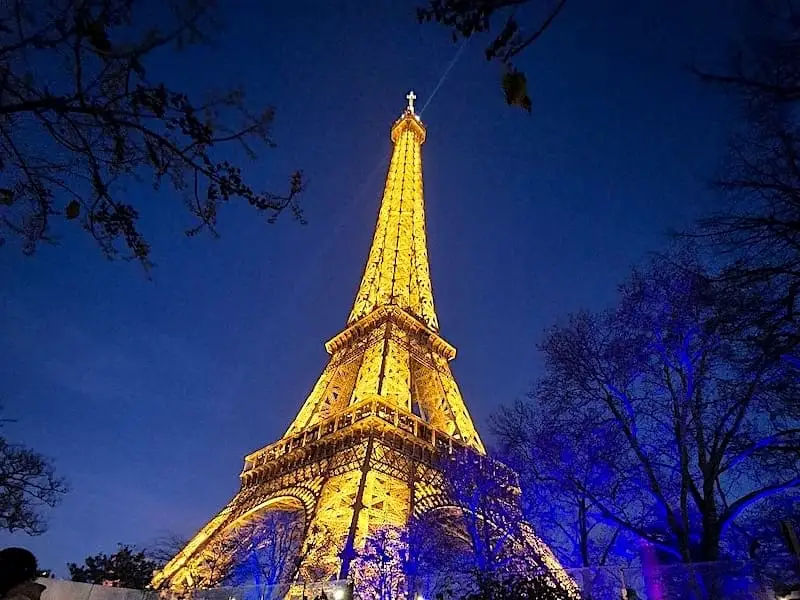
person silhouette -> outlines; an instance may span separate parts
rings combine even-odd
[[[29,551],[22,548],[9,547],[0,551],[0,600],[39,600],[46,586],[35,582],[38,574],[38,567],[36,557]]]

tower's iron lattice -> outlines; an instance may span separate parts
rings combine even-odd
[[[245,457],[239,493],[154,577],[154,585],[179,589],[195,585],[203,576],[203,553],[210,543],[257,515],[290,504],[303,512],[307,536],[327,535],[337,543],[310,545],[297,576],[346,579],[350,575],[352,559],[370,534],[380,527],[404,527],[411,519],[444,507],[459,508],[443,479],[447,476],[440,467],[443,457],[478,461],[497,478],[510,506],[518,506],[519,490],[515,473],[488,458],[448,365],[457,351],[439,335],[427,257],[421,151],[427,132],[413,108],[413,94],[409,94],[409,106],[391,128],[393,150],[376,227],[364,274],[345,329],[325,345],[331,358],[289,429],[280,440]],[[519,529],[534,549],[542,566],[553,572],[560,568],[550,550],[536,538],[528,527]]]

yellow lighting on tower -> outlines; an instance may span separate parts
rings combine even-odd
[[[152,579],[155,586],[185,589],[210,578],[205,558],[211,544],[257,516],[271,510],[291,508],[304,514],[307,534],[299,578],[318,581],[349,578],[351,563],[371,533],[383,527],[405,528],[412,516],[453,505],[441,488],[442,474],[437,468],[439,458],[457,452],[489,460],[448,364],[456,355],[455,348],[441,337],[434,304],[427,250],[421,149],[428,133],[414,107],[416,95],[410,91],[406,108],[389,130],[393,147],[375,230],[361,282],[344,330],[325,344],[331,358],[282,439],[246,456],[238,494]],[[529,532],[549,567],[558,565],[550,550]]]

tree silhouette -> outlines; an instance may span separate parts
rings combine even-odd
[[[626,531],[595,513],[591,504],[584,494],[564,484],[565,479],[582,481],[584,486],[599,482],[589,482],[598,474],[591,469],[592,461],[579,459],[577,453],[562,461],[552,462],[553,450],[563,443],[561,433],[553,429],[548,419],[542,416],[542,410],[535,401],[519,403],[502,409],[492,417],[492,428],[501,443],[499,455],[520,474],[523,512],[536,531],[556,553],[565,566],[585,568],[629,563],[631,558]],[[537,444],[529,443],[535,439]]]
[[[750,34],[735,44],[728,69],[695,68],[694,73],[702,80],[739,101],[742,118],[731,141],[725,167],[713,183],[721,192],[720,204],[716,210],[699,221],[699,230],[685,234],[706,242],[725,266],[720,278],[734,293],[741,288],[751,288],[762,296],[762,302],[752,315],[752,322],[761,329],[764,345],[798,365],[797,345],[800,340],[800,161],[800,122],[797,109],[800,105],[800,51],[797,40],[800,30],[800,5],[796,0],[782,1],[765,0],[752,5],[758,9],[752,16]]]
[[[409,555],[408,532],[406,528],[385,526],[369,534],[363,548],[358,552],[353,565],[353,570],[356,575],[355,585],[360,597],[370,600],[390,600],[396,598],[402,598],[408,596],[406,565]]]
[[[189,540],[181,535],[171,532],[158,537],[150,544],[146,550],[148,558],[154,561],[161,568],[175,556],[185,547]]]
[[[254,585],[270,587],[291,581],[296,574],[299,567],[304,537],[304,516],[296,511],[284,510],[278,510],[269,512],[238,529],[232,535],[236,548],[231,555],[232,565],[230,572],[225,581],[227,585]]]
[[[67,490],[65,482],[55,474],[55,470],[51,462],[45,457],[24,445],[11,443],[4,437],[0,436],[0,529],[12,532],[20,530],[31,535],[38,535],[44,533],[48,527],[41,511],[46,507],[52,507],[58,504]],[[0,419],[0,426],[5,422]]]
[[[795,488],[783,493],[772,497],[754,506],[743,514],[739,522],[734,523],[729,541],[730,551],[738,557],[752,562],[759,577],[777,586],[800,585],[800,561],[793,551],[782,525],[786,523],[791,524],[796,531],[800,530],[800,488]]]

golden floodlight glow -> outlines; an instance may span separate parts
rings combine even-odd
[[[437,470],[437,458],[457,451],[484,458],[485,451],[449,366],[457,351],[439,335],[427,254],[421,151],[427,131],[414,110],[415,93],[409,92],[407,108],[391,128],[392,153],[368,260],[345,329],[325,344],[331,358],[282,439],[245,457],[240,491],[153,579],[154,586],[183,590],[215,584],[208,568],[210,548],[246,521],[271,509],[290,507],[304,514],[306,536],[298,580],[313,581],[349,578],[351,562],[372,532],[381,527],[405,528],[411,517],[454,504],[443,493],[442,473]],[[529,532],[530,538],[540,545],[543,559],[555,569],[558,564],[550,550]]]

